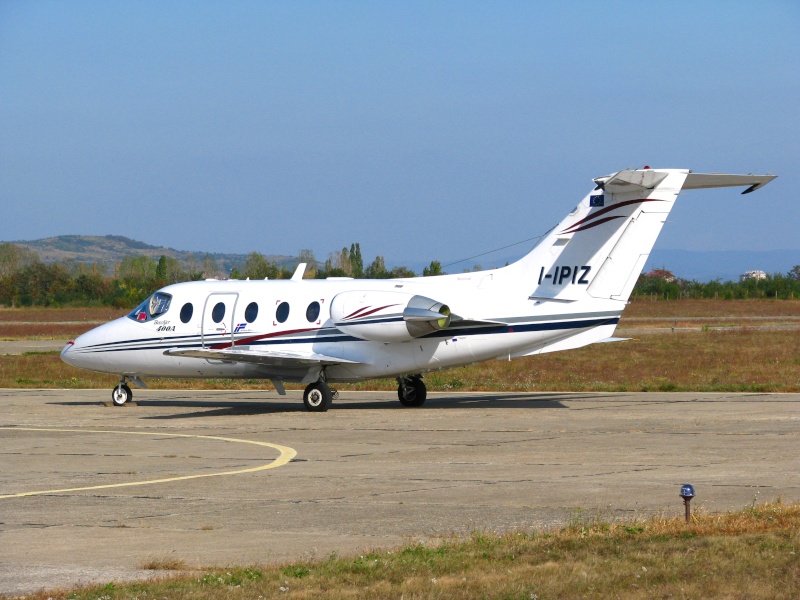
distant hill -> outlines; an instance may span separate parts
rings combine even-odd
[[[122,236],[114,235],[96,236],[64,235],[29,241],[16,241],[11,243],[28,248],[36,253],[42,262],[49,263],[68,261],[90,264],[100,263],[106,265],[107,272],[113,274],[115,265],[125,257],[145,255],[157,259],[162,255],[176,259],[185,265],[190,259],[202,263],[207,253],[202,252],[185,251],[151,245]],[[220,271],[229,272],[235,266],[242,266],[246,259],[246,254],[218,253],[208,253],[214,259]],[[297,261],[296,257],[280,255],[271,255],[266,257],[269,261],[274,261],[280,266],[293,266]]]
[[[748,251],[713,251],[703,252],[680,250],[663,250],[655,249],[645,265],[645,272],[655,268],[665,268],[673,272],[678,277],[700,281],[720,280],[738,280],[739,275],[749,270],[762,270],[770,274],[778,272],[784,274],[800,263],[800,250]],[[206,253],[155,246],[118,235],[96,236],[64,235],[55,237],[29,241],[17,241],[12,243],[32,249],[44,263],[71,261],[90,264],[97,263],[106,264],[108,274],[113,274],[115,265],[125,257],[145,255],[157,259],[161,254],[177,259],[185,265],[191,259],[202,263]],[[220,253],[209,253],[221,271],[229,273],[232,267],[244,265],[246,254]],[[498,267],[521,257],[522,253],[498,257],[482,257],[479,261],[485,268]],[[293,267],[298,261],[296,257],[281,255],[268,255],[267,259],[281,266]],[[444,268],[446,272],[455,273],[472,268],[474,261],[467,261]],[[394,266],[405,265],[419,273],[428,263],[386,261]]]

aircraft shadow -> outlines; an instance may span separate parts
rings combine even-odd
[[[509,409],[569,408],[561,400],[575,400],[587,398],[598,399],[597,394],[585,395],[570,393],[499,393],[495,394],[437,397],[429,398],[423,407],[418,409],[404,407],[399,404],[394,393],[388,391],[385,399],[363,400],[347,400],[347,392],[342,392],[343,398],[333,404],[331,411],[346,411],[372,409],[413,411],[414,410],[440,410],[500,408]],[[201,417],[287,413],[292,412],[305,412],[305,407],[300,399],[285,400],[279,399],[238,401],[214,400],[195,400],[181,398],[172,399],[141,399],[136,401],[138,408],[155,407],[195,408],[200,410],[170,415],[154,415],[142,416],[146,419],[159,420],[181,419]],[[94,401],[71,401],[69,402],[53,402],[49,404],[68,406],[84,406],[99,405]],[[135,407],[119,408],[109,407],[110,410],[131,410]]]

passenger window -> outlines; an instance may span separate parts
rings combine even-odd
[[[183,306],[180,312],[180,318],[183,323],[187,323],[191,320],[193,313],[193,306],[190,302],[183,305]]]
[[[214,307],[212,313],[212,319],[215,323],[219,323],[223,320],[225,313],[225,304],[222,302],[218,302]]]
[[[315,301],[308,305],[306,313],[306,317],[309,322],[314,322],[318,319],[320,312],[320,306],[319,302]]]
[[[283,302],[277,307],[276,314],[276,320],[280,323],[284,323],[288,319],[290,308],[289,304],[287,302]]]
[[[246,307],[245,314],[245,320],[249,323],[254,322],[257,317],[258,313],[258,305],[256,302],[252,302]]]

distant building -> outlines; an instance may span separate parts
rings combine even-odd
[[[764,280],[767,278],[767,274],[763,271],[759,270],[752,270],[744,273],[740,276],[740,282],[746,281],[750,279],[759,280]]]
[[[667,282],[672,282],[676,279],[674,275],[669,270],[663,269],[654,269],[647,273],[646,274],[647,277],[664,279]]]

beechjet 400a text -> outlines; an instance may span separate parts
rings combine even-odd
[[[745,194],[762,187],[776,177],[771,175],[701,174],[682,169],[652,169],[645,167],[594,179],[595,188],[523,258],[503,268],[463,274],[383,280],[332,278],[325,280],[302,279],[306,264],[300,264],[290,280],[211,280],[180,283],[161,288],[128,315],[84,333],[61,351],[62,360],[79,368],[121,375],[112,393],[113,402],[119,406],[133,398],[128,381],[142,387],[144,377],[246,378],[271,380],[279,394],[285,394],[283,382],[306,383],[303,401],[309,411],[326,411],[337,396],[329,384],[387,377],[397,378],[399,401],[405,406],[422,406],[427,396],[422,374],[497,358],[507,359],[570,349],[611,340],[629,296],[668,215],[681,190],[748,185]]]

